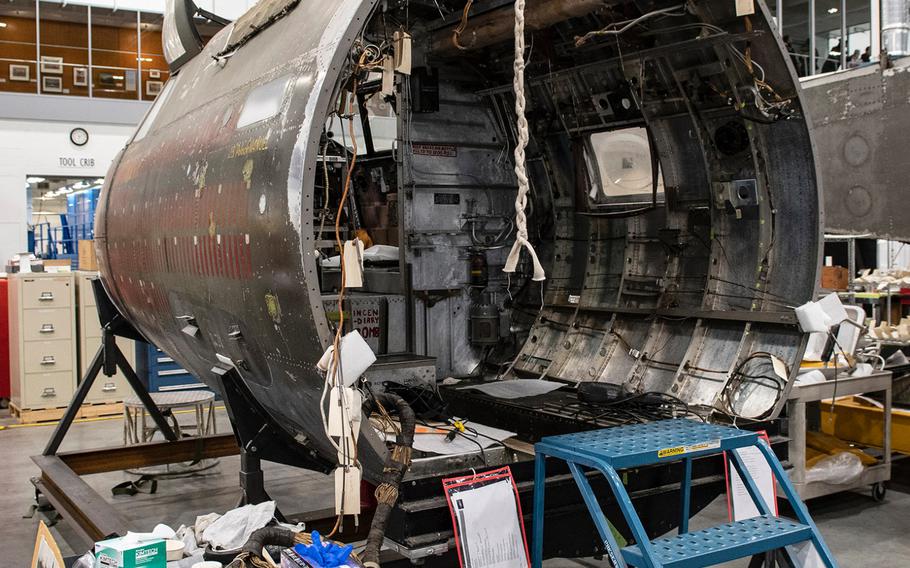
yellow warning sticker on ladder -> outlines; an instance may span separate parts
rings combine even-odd
[[[665,448],[657,451],[658,458],[665,458],[677,456],[689,453],[707,450],[716,449],[720,447],[720,439],[715,439],[690,445]]]

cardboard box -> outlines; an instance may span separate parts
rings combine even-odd
[[[94,546],[95,568],[166,568],[167,562],[166,542],[162,539],[138,541],[134,539],[121,537],[98,542]]]
[[[96,271],[98,269],[93,240],[80,240],[78,243],[78,248],[79,270],[86,271]]]
[[[847,290],[849,282],[849,274],[847,268],[838,266],[826,266],[822,268],[821,284],[821,288],[828,290]]]
[[[68,259],[45,259],[43,262],[46,272],[50,272],[71,271],[72,261]]]

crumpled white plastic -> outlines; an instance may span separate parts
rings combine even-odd
[[[275,513],[276,505],[273,500],[256,505],[248,505],[229,511],[209,525],[203,532],[202,541],[209,543],[214,550],[233,550],[241,547],[255,530],[263,527],[271,521]]]
[[[388,261],[395,261],[399,260],[399,248],[395,246],[385,245],[374,245],[363,252],[362,258],[364,263]],[[336,255],[322,260],[321,264],[323,268],[339,268],[341,260],[340,255]]]
[[[806,475],[806,481],[810,483],[815,482],[823,482],[831,484],[847,484],[852,482],[859,478],[863,471],[864,467],[858,455],[848,452],[841,452],[832,456],[823,458],[813,467],[807,470]]]

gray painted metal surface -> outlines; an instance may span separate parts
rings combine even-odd
[[[910,58],[895,60],[893,68],[883,70],[878,64],[803,81],[805,103],[814,123],[814,137],[821,157],[820,170],[826,188],[825,209],[825,229],[831,232],[849,234],[869,234],[876,237],[910,241],[910,204],[902,195],[908,184],[908,170],[905,164],[908,135],[910,131]]]
[[[503,316],[505,335],[495,352],[512,360],[510,376],[619,383],[632,392],[656,391],[676,396],[702,411],[773,417],[780,410],[803,351],[803,334],[781,313],[813,296],[820,258],[821,210],[809,121],[802,109],[799,90],[763,3],[749,20],[733,15],[733,2],[700,2],[689,15],[658,19],[624,39],[621,51],[611,39],[575,48],[572,38],[609,24],[615,9],[634,14],[636,6],[605,2],[590,15],[556,22],[538,33],[527,85],[532,138],[527,164],[532,181],[531,234],[548,270],[545,288],[529,280],[526,266],[510,282],[498,275],[505,251],[485,250],[492,276],[488,294]],[[320,136],[349,69],[349,53],[356,36],[381,39],[385,20],[405,22],[404,2],[369,20],[374,2],[349,0],[338,2],[305,1],[231,55],[216,61],[232,30],[224,30],[170,82],[149,119],[112,167],[99,209],[95,235],[105,288],[126,316],[152,340],[207,383],[217,383],[217,367],[230,360],[260,403],[300,442],[333,461],[336,453],[324,434],[319,402],[325,380],[314,366],[332,337],[317,276],[313,219]],[[515,180],[510,161],[513,133],[510,38],[476,52],[444,56],[428,51],[435,34],[450,34],[456,18],[442,24],[433,10],[410,8],[415,64],[439,71],[439,108],[415,108],[414,81],[400,77],[395,97],[400,139],[390,160],[396,169],[403,230],[403,262],[413,276],[408,288],[413,315],[408,331],[419,353],[436,356],[439,376],[479,374],[492,363],[490,349],[472,345],[467,331],[471,300],[468,253],[479,248],[471,238],[469,202],[492,216],[511,217]],[[628,217],[602,217],[586,203],[585,145],[588,134],[633,126],[649,128],[667,188],[659,209]],[[359,458],[369,478],[380,473],[384,447],[364,421]],[[775,377],[763,353],[773,354],[789,366],[789,376]],[[253,106],[267,109],[276,100],[273,116],[245,125]],[[512,7],[505,5],[498,17],[510,20]],[[551,12],[539,1],[528,7]]]

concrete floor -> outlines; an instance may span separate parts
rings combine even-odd
[[[845,567],[864,566],[889,567],[906,566],[910,555],[910,479],[894,480],[883,504],[874,503],[866,493],[850,492],[811,501],[810,510],[840,565]],[[132,497],[111,497],[110,488],[117,483],[134,477],[122,472],[85,476],[85,480],[139,526],[150,529],[160,521],[175,527],[181,524],[192,524],[196,516],[214,511],[221,512],[234,507],[239,496],[237,485],[238,457],[222,459],[218,466],[200,476],[160,481],[155,495],[139,494]],[[0,447],[3,451],[3,460],[0,464],[0,495],[5,495],[0,514],[0,566],[25,566],[30,560],[39,516],[26,518],[35,493],[28,479],[39,472],[29,457],[40,453],[52,430],[49,426],[18,426],[4,410],[0,413]],[[300,512],[322,509],[331,506],[332,496],[327,490],[327,477],[273,464],[265,464],[267,487],[272,497],[287,511]],[[76,423],[60,451],[110,446],[122,443],[122,422],[118,419]],[[726,521],[726,501],[721,497],[692,520],[693,529]],[[546,562],[547,568],[608,566],[607,561],[554,559]],[[76,553],[64,541],[73,536],[64,520],[52,528],[65,554]],[[219,427],[228,430],[227,420],[222,410],[219,414]],[[746,561],[724,566],[746,566]]]

